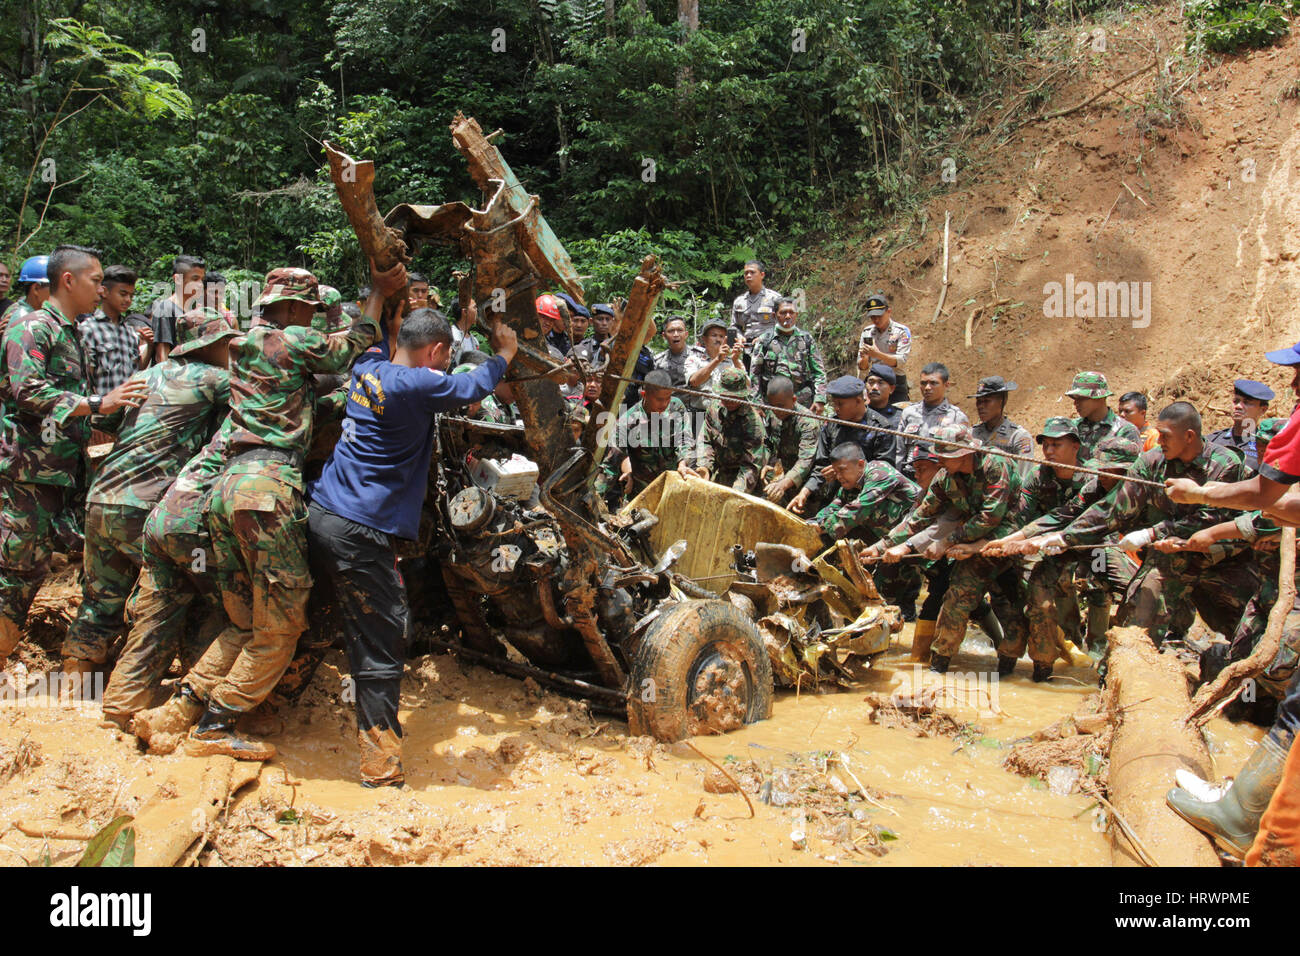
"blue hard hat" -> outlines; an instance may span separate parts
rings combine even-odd
[[[49,255],[38,255],[26,259],[21,265],[18,283],[48,283],[48,276],[47,272]]]

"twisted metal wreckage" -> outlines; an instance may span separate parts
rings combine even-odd
[[[332,179],[363,250],[383,270],[405,261],[426,241],[453,244],[473,263],[460,281],[462,300],[472,295],[485,319],[505,321],[518,334],[519,350],[507,373],[523,425],[496,425],[454,416],[440,416],[419,543],[403,559],[413,602],[436,601],[443,591],[460,624],[461,644],[431,643],[483,664],[589,698],[597,709],[626,713],[632,732],[666,740],[727,731],[771,715],[773,686],[853,679],[902,625],[897,609],[883,604],[869,575],[846,543],[811,561],[821,546],[817,532],[773,504],[702,480],[664,474],[616,516],[609,514],[592,488],[611,433],[600,410],[617,410],[666,281],[654,256],[644,258],[626,301],[615,304],[616,322],[598,405],[576,444],[534,303],[538,293],[557,286],[582,301],[583,286],[568,255],[525,189],[476,121],[457,113],[450,132],[486,202],[481,210],[459,202],[398,206],[382,217],[374,203],[374,163],[354,160],[326,144]],[[537,474],[509,480],[485,462],[534,462]],[[401,309],[401,294],[386,304],[386,315]],[[500,637],[530,663],[511,659]]]

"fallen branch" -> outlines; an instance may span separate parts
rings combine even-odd
[[[1009,304],[1011,300],[1008,298],[1002,298],[991,304],[978,306],[972,311],[966,322],[965,329],[965,344],[967,348],[972,347],[972,333],[975,322],[986,310],[995,310],[1001,306]]]
[[[949,282],[948,268],[949,262],[949,242],[951,211],[945,211],[945,218],[943,252],[943,267],[941,291],[932,319],[932,323],[938,319],[943,307]]]
[[[1159,59],[1153,58],[1152,62],[1128,74],[1117,81],[1077,104],[1036,118],[1032,118],[1024,121],[1015,128],[1017,129],[1032,122],[1045,121],[1069,115],[1086,107],[1104,95],[1125,84],[1136,77],[1143,74],[1157,66]]]
[[[1114,805],[1099,793],[1093,793],[1094,798],[1110,812],[1122,832],[1129,840],[1144,864],[1150,867],[1159,867],[1160,865],[1133,828]]]
[[[719,771],[736,789],[743,797],[750,811],[750,819],[755,818],[756,812],[751,800],[742,786],[720,765],[688,741],[683,741],[685,745]]]
[[[1279,557],[1279,593],[1269,615],[1265,633],[1252,653],[1245,659],[1228,665],[1213,680],[1199,688],[1184,721],[1201,727],[1210,717],[1215,707],[1222,699],[1234,697],[1239,693],[1247,679],[1258,676],[1271,664],[1280,648],[1286,618],[1293,607],[1296,594],[1295,574],[1296,558],[1296,528],[1283,527]]]

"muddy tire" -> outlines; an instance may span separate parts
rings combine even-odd
[[[724,733],[772,716],[773,680],[769,658],[757,629],[737,608],[725,601],[686,601],[662,613],[637,646],[631,665],[631,682],[628,707],[629,727],[633,734],[650,736],[671,743],[691,736]]]

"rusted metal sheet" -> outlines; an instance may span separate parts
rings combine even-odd
[[[505,187],[500,201],[518,223],[517,231],[524,252],[537,273],[555,282],[580,301],[584,301],[582,284],[567,252],[537,208],[537,196],[529,194],[495,146],[488,141],[477,121],[458,112],[450,125],[454,144],[467,159],[471,176],[486,196],[498,192],[492,181],[500,181]]]

